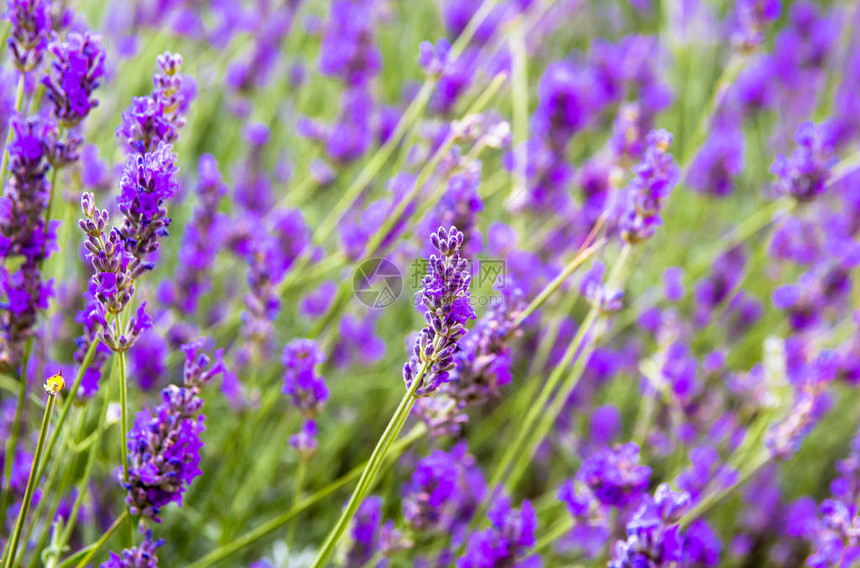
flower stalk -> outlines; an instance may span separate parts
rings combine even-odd
[[[24,496],[9,546],[4,566],[6,568],[14,567],[19,542],[38,479],[37,475],[38,467],[45,445],[48,430],[57,394],[63,389],[65,385],[62,375],[59,373],[48,378],[44,386],[45,391],[49,398],[43,416],[36,448],[27,483]]]

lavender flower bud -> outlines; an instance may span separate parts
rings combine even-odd
[[[104,73],[105,50],[101,43],[101,37],[87,32],[83,34],[70,31],[65,42],[61,42],[55,37],[52,42],[50,48],[56,59],[51,66],[50,73],[42,79],[48,99],[53,103],[53,114],[62,125],[68,127],[76,125],[88,115],[91,110],[97,106],[99,101],[91,95],[100,85],[100,80]]]
[[[8,43],[15,66],[23,72],[30,71],[36,68],[41,62],[47,47],[52,25],[51,11],[52,5],[51,0],[7,0],[7,9],[4,16],[11,21],[12,27]]]

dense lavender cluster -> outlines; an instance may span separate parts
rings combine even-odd
[[[657,130],[649,133],[646,139],[646,146],[642,160],[634,169],[634,177],[627,190],[628,205],[621,218],[621,230],[623,238],[628,242],[635,243],[648,239],[653,235],[657,227],[662,224],[661,211],[667,198],[678,180],[679,172],[672,155],[667,152],[673,136],[665,130]]]
[[[403,376],[408,389],[412,389],[414,380],[420,383],[413,389],[417,396],[429,395],[449,380],[451,370],[455,368],[454,357],[459,348],[458,342],[466,333],[465,324],[476,316],[469,300],[469,287],[471,279],[467,271],[468,261],[460,256],[460,250],[465,236],[454,227],[448,229],[440,227],[431,237],[431,244],[438,253],[430,256],[428,263],[428,274],[422,279],[421,302],[424,310],[426,325],[415,340],[410,360],[404,366]]]
[[[129,464],[129,481],[124,485],[127,492],[126,500],[130,513],[159,521],[160,510],[171,502],[182,505],[182,497],[189,484],[202,473],[199,468],[204,416],[200,412],[204,403],[200,395],[202,387],[224,371],[221,351],[215,353],[215,362],[211,365],[209,357],[199,352],[200,344],[191,344],[183,347],[186,356],[182,386],[171,385],[161,391],[161,403],[152,410],[146,409],[137,414],[134,426],[128,436]]]
[[[154,88],[149,96],[135,97],[130,108],[123,112],[121,125],[116,129],[116,135],[129,154],[133,155],[137,154],[141,155],[158,150],[162,143],[170,145],[175,142],[179,135],[179,130],[185,123],[185,116],[190,99],[189,94],[186,90],[188,79],[181,74],[182,59],[181,55],[169,52],[165,52],[158,57],[159,72],[153,75]]]
[[[51,188],[46,176],[49,167],[47,159],[51,142],[48,123],[40,119],[34,118],[26,121],[16,119],[12,125],[14,137],[8,151],[10,155],[10,177],[6,193],[0,200],[0,255],[4,260],[2,272],[2,287],[6,300],[0,313],[2,330],[0,338],[0,365],[15,367],[23,356],[26,344],[33,334],[38,312],[47,308],[48,300],[52,293],[52,284],[43,280],[42,263],[53,252],[54,230],[53,223],[46,225],[45,212]],[[16,271],[9,268],[7,262],[17,258],[22,259]]]
[[[52,2],[48,0],[7,0],[5,18],[10,20],[12,28],[7,42],[15,65],[21,72],[29,71],[39,66],[47,49],[52,27]]]
[[[100,36],[84,33],[70,32],[65,42],[55,41],[49,46],[56,60],[52,62],[50,74],[42,78],[46,89],[46,96],[53,105],[53,113],[59,123],[65,127],[75,126],[89,114],[100,103],[92,94],[100,85],[105,72],[105,50],[101,43]]]

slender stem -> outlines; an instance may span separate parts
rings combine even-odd
[[[245,547],[263,538],[289,522],[299,514],[346,485],[361,474],[369,463],[365,462],[310,496],[304,499],[296,506],[292,508],[208,554],[199,560],[191,564],[188,568],[204,568],[221,561]],[[389,454],[389,458],[396,458],[410,445],[426,433],[426,426],[419,424],[413,428],[411,432],[393,445]],[[386,461],[391,464],[391,459]]]
[[[532,453],[522,451],[524,447],[535,449],[542,439],[538,432],[546,430],[546,423],[552,424],[555,419],[553,412],[546,413],[545,406],[556,389],[567,367],[581,348],[588,332],[592,327],[599,314],[598,310],[592,307],[580,325],[561,361],[553,370],[537,399],[531,406],[514,442],[508,446],[508,449],[494,471],[490,484],[493,488],[504,479],[515,459],[524,464],[529,464]],[[609,285],[615,285],[632,248],[627,243],[622,249],[608,279]],[[554,400],[566,400],[577,381],[577,372],[573,371]],[[577,361],[583,361],[587,358],[582,353]],[[528,446],[523,445],[531,434],[531,439]],[[537,430],[533,430],[539,418],[541,420]],[[557,402],[552,410],[560,406]]]
[[[81,554],[85,554],[81,560],[76,564],[76,568],[84,568],[87,564],[109,539],[128,516],[128,511],[126,510],[119,515],[103,535],[93,544],[79,551],[61,563],[58,568],[70,568],[74,562]]]
[[[561,522],[557,523],[553,528],[536,542],[533,552],[539,553],[550,546],[554,541],[568,533],[574,526],[573,520],[569,516]]]
[[[121,444],[121,454],[123,477],[123,482],[127,484],[129,479],[128,460],[127,435],[129,429],[128,424],[127,383],[126,371],[125,351],[118,351],[118,363],[120,395],[121,417],[121,432],[120,436]],[[130,545],[134,545],[134,524],[133,520],[130,516],[127,525],[128,530],[127,534]],[[117,332],[119,333],[120,327],[119,313],[116,317]]]
[[[24,496],[13,533],[5,563],[5,568],[12,568],[15,564],[15,558],[19,541],[38,478],[37,477],[38,465],[44,448],[51,416],[54,407],[55,399],[55,395],[49,395],[49,399],[47,403],[43,417],[38,440]]]
[[[90,345],[78,370],[75,381],[69,391],[68,397],[64,402],[54,429],[48,443],[46,454],[51,456],[64,424],[68,416],[75,398],[83,379],[85,373],[92,361],[96,350],[100,343],[100,339],[95,339]],[[38,477],[41,477],[47,460],[41,465]]]
[[[3,482],[5,486],[0,501],[0,526],[4,526],[6,513],[11,495],[11,473],[19,439],[26,397],[27,373],[28,363],[32,352],[33,340],[32,335],[27,341],[22,361],[22,370],[19,382],[19,389],[15,415],[11,435],[6,448],[4,464]]]
[[[305,458],[300,458],[295,480],[294,492],[292,504],[292,508],[296,508],[300,499],[305,476],[307,468],[307,464]],[[294,518],[290,523],[286,541],[288,553],[292,555],[292,544],[294,539],[296,527],[296,519]]]
[[[57,192],[56,188],[58,175],[60,168],[56,167],[53,167],[51,173],[49,196],[48,203],[45,212],[45,219],[44,234],[48,235],[55,196]],[[59,134],[59,140],[62,140],[65,136],[66,130],[64,126]]]
[[[374,479],[392,443],[397,437],[416,400],[415,393],[422,381],[431,363],[427,360],[406,393],[384,432],[380,438],[363,471],[359,481],[337,523],[328,536],[313,564],[314,568],[322,568],[333,552],[335,547],[351,521]]]
[[[83,474],[78,483],[76,489],[77,495],[70,514],[67,520],[58,545],[58,550],[62,550],[64,546],[68,543],[72,535],[81,506],[87,493],[87,489],[95,459],[98,443],[92,443],[88,450],[87,462]],[[97,435],[100,437],[107,428],[105,419],[110,398],[110,385],[108,384],[105,388],[104,398],[100,412],[100,416],[97,429]]]
[[[7,126],[8,129],[6,142],[3,153],[2,162],[0,165],[0,195],[5,195],[5,181],[8,167],[9,157],[9,147],[13,138],[13,129],[10,122]],[[17,88],[15,107],[15,115],[19,114],[21,109],[24,91],[24,72],[19,73]]]
[[[543,304],[561,285],[566,279],[601,247],[606,241],[601,241],[580,251],[551,282],[547,284],[544,288],[520,314],[515,321],[513,327],[519,327],[523,322],[527,318]]]

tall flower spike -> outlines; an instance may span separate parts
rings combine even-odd
[[[77,124],[88,115],[91,110],[97,106],[99,101],[91,95],[99,87],[101,78],[104,74],[105,50],[101,43],[101,37],[87,33],[68,32],[66,42],[61,42],[55,37],[50,46],[51,51],[57,59],[51,64],[50,73],[41,79],[46,88],[46,95],[53,105],[53,113],[62,126],[70,127]]]
[[[10,177],[6,195],[0,198],[0,255],[4,261],[0,274],[0,366],[15,366],[23,355],[25,344],[33,332],[38,311],[47,308],[48,299],[52,292],[51,282],[42,282],[41,263],[50,254],[54,236],[51,225],[45,230],[44,215],[49,193],[49,183],[46,178],[48,167],[46,156],[46,123],[35,117],[26,121],[13,119],[14,137],[9,147],[9,165]],[[22,257],[23,261],[14,271],[6,260]]]
[[[29,71],[37,67],[41,62],[48,44],[52,26],[51,10],[52,6],[51,0],[7,0],[7,8],[5,17],[11,21],[11,31],[8,43],[14,64],[20,71]]]
[[[200,343],[196,342],[182,347],[186,354],[183,382],[183,386],[172,385],[162,390],[162,401],[152,412],[148,409],[138,413],[134,426],[128,436],[129,460],[129,481],[125,485],[127,492],[126,502],[132,514],[144,516],[160,522],[158,515],[160,509],[171,502],[181,503],[184,491],[194,478],[200,475],[200,450],[204,444],[199,437],[205,429],[203,422],[205,417],[199,413],[204,403],[200,395],[201,387],[225,370],[220,349],[215,354],[216,362],[210,366],[210,358],[199,353]]]
[[[315,341],[307,339],[296,339],[285,345],[282,361],[286,370],[284,378],[283,392],[292,398],[293,403],[307,419],[315,416],[326,402],[330,393],[324,379],[316,374],[316,366],[326,361],[326,355],[320,350]]]
[[[635,175],[627,190],[628,205],[621,219],[621,235],[627,242],[636,243],[650,238],[662,221],[660,214],[666,199],[678,180],[679,170],[668,150],[673,136],[666,131],[661,129],[650,132],[646,139],[646,148],[642,161],[633,169]]]
[[[180,73],[182,60],[181,55],[164,52],[157,60],[161,72],[153,75],[154,88],[150,95],[133,99],[131,107],[122,113],[122,122],[116,131],[117,137],[127,145],[126,150],[132,154],[144,154],[157,149],[162,142],[169,144],[177,141],[179,130],[185,123],[184,116],[188,101],[185,96],[183,77]]]
[[[415,391],[416,396],[428,396],[449,379],[450,372],[456,367],[454,357],[458,350],[458,342],[467,332],[465,325],[468,320],[475,318],[475,313],[470,303],[469,287],[471,279],[468,269],[468,261],[459,255],[465,236],[453,226],[449,229],[441,227],[430,236],[431,243],[440,255],[432,254],[429,259],[427,274],[422,281],[423,287],[419,293],[425,312],[425,326],[419,333],[415,340],[410,360],[405,364],[403,374],[407,388],[411,388],[413,380],[421,380]],[[427,370],[423,377],[417,376],[426,364]]]
[[[826,191],[826,185],[836,160],[824,143],[822,130],[809,121],[799,127],[794,138],[797,145],[789,158],[780,153],[769,170],[779,178],[777,182],[776,189],[780,194],[792,197],[801,203],[811,201]]]
[[[176,158],[170,145],[161,143],[155,151],[142,155],[133,155],[129,156],[120,181],[120,195],[117,200],[120,210],[124,216],[123,226],[117,230],[125,241],[126,250],[135,257],[129,267],[135,278],[143,272],[153,269],[153,263],[145,261],[147,256],[158,249],[160,237],[167,236],[167,228],[170,222],[164,202],[175,194],[178,188],[176,177]]]
[[[163,543],[162,538],[153,542],[151,531],[148,531],[145,536],[144,541],[138,546],[123,550],[122,555],[111,552],[109,560],[103,563],[100,568],[157,568],[158,562],[156,555],[156,551]]]

